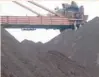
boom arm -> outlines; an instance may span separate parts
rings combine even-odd
[[[47,8],[45,8],[45,7],[38,4],[32,1],[28,1],[28,2],[41,8],[50,12],[51,13],[57,15],[55,16],[60,16],[60,15],[52,11]]]
[[[41,16],[41,14],[40,14],[26,6],[25,6],[20,3],[16,1],[11,1],[22,7],[32,12],[33,13],[38,14],[36,15]]]

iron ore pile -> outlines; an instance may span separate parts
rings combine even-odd
[[[99,17],[96,17],[87,23],[83,26],[78,29],[77,31],[67,30],[61,33],[61,34],[50,41],[44,44],[40,43],[35,43],[31,41],[27,40],[22,41],[21,43],[16,40],[12,35],[2,28],[1,31],[1,77],[99,77]]]

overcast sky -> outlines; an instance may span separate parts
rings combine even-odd
[[[8,30],[11,34],[15,36],[19,41],[22,41],[23,39],[27,39],[31,40],[35,42],[42,41],[44,43],[48,41],[58,35],[60,32],[56,30],[55,31],[53,30],[42,30],[30,31],[26,31],[22,32],[21,30]],[[10,1],[0,1],[0,15],[5,16],[10,16],[8,15],[13,16],[27,16],[25,15],[29,16],[33,16],[36,14],[34,14],[29,11],[28,11],[25,9],[17,5]],[[79,6],[83,5],[85,9],[85,14],[89,15],[89,16],[88,20],[90,20],[95,17],[98,16],[99,16],[99,1],[97,0],[98,1],[93,0],[95,1],[91,0],[89,1],[77,0],[77,3]],[[60,1],[52,0],[54,1],[50,0],[46,0],[48,1],[43,0],[41,1],[35,1],[38,3],[52,10],[54,10],[55,7],[59,6],[61,9],[61,4],[64,3],[69,3],[72,1],[70,0],[71,1],[66,1],[62,0],[64,1],[58,0]],[[40,8],[36,7],[36,6],[29,3],[25,1],[18,1],[21,3],[31,8],[39,13],[43,15],[46,15],[48,12]]]

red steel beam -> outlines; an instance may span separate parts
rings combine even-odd
[[[2,16],[1,18],[1,22],[0,20],[1,24],[7,24],[5,23],[10,24],[26,24],[39,25],[70,25],[70,23],[67,18],[63,17],[56,17],[58,16],[53,17],[41,16],[43,17],[31,16]]]

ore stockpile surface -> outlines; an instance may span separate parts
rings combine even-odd
[[[98,66],[99,62],[99,17],[96,17],[87,23],[78,30],[76,31],[68,30],[63,32],[58,36],[53,39],[49,42],[45,44],[40,43],[35,43],[31,41],[27,40],[22,41],[22,43],[20,43],[12,36],[5,30],[2,27],[1,32],[1,72],[2,77],[99,77],[99,64]]]
[[[50,50],[56,50],[60,51],[73,60],[78,62],[79,63],[83,64],[85,66],[91,66],[99,64],[99,17],[97,17],[93,19],[87,23],[83,26],[81,27],[76,31],[69,30],[65,31],[58,36],[53,39],[49,42],[45,44],[46,48]]]
[[[39,43],[35,44],[35,43],[26,40],[21,43],[20,43],[12,36],[5,30],[2,27],[1,32],[1,77],[95,77],[90,73],[89,73],[88,69],[87,71],[85,67],[81,66],[74,61],[70,60],[70,59],[61,53],[57,51],[41,51],[41,50],[36,48],[38,45],[39,47],[43,44]],[[28,45],[25,45],[26,44]]]
[[[58,36],[53,39],[49,42],[45,44],[46,47],[44,48],[47,48],[49,50],[55,50],[59,51],[65,55],[69,58],[72,59],[72,60],[77,62],[77,63],[89,68],[92,68],[90,69],[93,74],[94,71],[94,75],[97,77],[99,77],[99,17],[96,17],[90,21],[83,26],[79,29],[76,31],[69,30],[65,31]]]

